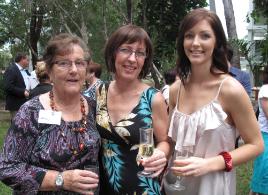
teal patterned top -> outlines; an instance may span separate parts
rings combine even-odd
[[[141,95],[138,105],[134,107],[131,113],[125,118],[119,121],[116,125],[112,125],[107,109],[107,94],[109,83],[103,84],[99,87],[99,93],[97,97],[97,116],[96,120],[97,124],[97,128],[101,136],[102,140],[100,175],[101,175],[100,194],[141,195],[139,194],[156,195],[161,194],[158,178],[153,179],[148,177],[137,176],[137,172],[143,168],[138,166],[136,159],[138,153],[139,141],[139,128],[144,127],[150,127],[152,123],[152,110],[151,105],[154,95],[159,91],[152,87],[145,90]]]

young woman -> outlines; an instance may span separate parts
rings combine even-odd
[[[171,86],[170,93],[170,110],[172,111],[169,131],[169,135],[174,142],[174,150],[180,152],[187,151],[189,156],[183,160],[175,160],[172,169],[174,174],[183,176],[181,184],[185,186],[185,190],[178,192],[171,189],[170,185],[166,185],[167,194],[186,194],[205,195],[209,194],[232,195],[236,195],[235,172],[233,167],[249,160],[255,157],[263,151],[263,142],[249,97],[239,82],[237,81],[228,74],[228,66],[226,58],[226,40],[223,28],[219,19],[216,14],[205,9],[200,8],[190,12],[184,19],[181,24],[178,39],[177,48],[178,54],[177,69],[181,80],[177,81]],[[245,144],[235,150],[235,141],[238,132],[244,140]]]

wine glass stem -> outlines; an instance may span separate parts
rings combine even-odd
[[[181,186],[181,176],[176,176],[176,180],[175,185],[177,186]]]

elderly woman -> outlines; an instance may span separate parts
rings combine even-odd
[[[168,117],[164,99],[162,95],[158,90],[143,83],[141,79],[145,77],[149,71],[152,60],[152,44],[148,35],[142,28],[132,25],[127,25],[120,28],[112,34],[105,47],[105,59],[108,70],[114,74],[114,80],[109,83],[100,85],[97,91],[97,127],[102,138],[102,164],[103,173],[101,179],[103,179],[100,190],[101,194],[161,194],[160,186],[157,177],[163,170],[166,164],[166,159],[169,152],[169,145],[167,141]],[[138,150],[139,146],[139,128],[147,128],[152,127],[154,131],[155,145],[155,149],[152,156],[145,159],[139,160]],[[144,167],[144,171],[148,172],[154,172],[149,177],[136,175],[140,169],[139,163]]]
[[[91,190],[98,186],[98,175],[90,171],[83,170],[85,165],[92,164],[98,166],[97,158],[100,144],[100,138],[95,125],[95,101],[86,98],[80,94],[81,88],[84,82],[86,73],[86,67],[90,58],[88,49],[81,39],[75,36],[67,34],[60,34],[50,40],[44,54],[43,58],[46,64],[49,76],[53,84],[53,89],[49,92],[36,97],[28,101],[21,107],[8,131],[0,158],[0,180],[7,185],[13,188],[15,194],[94,194]]]

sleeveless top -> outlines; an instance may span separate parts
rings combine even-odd
[[[100,156],[100,194],[123,195],[139,195],[143,194],[150,195],[161,195],[160,185],[158,179],[159,178],[153,178],[141,176],[137,176],[137,172],[143,168],[137,165],[136,157],[137,158],[139,143],[139,128],[144,127],[151,127],[152,121],[152,107],[151,107],[153,99],[158,90],[152,87],[144,90],[140,96],[140,99],[138,103],[131,111],[128,115],[113,125],[111,121],[107,107],[107,95],[110,82],[105,84],[101,84],[98,90],[97,101],[97,114],[96,119],[97,127],[102,139],[102,144]]]
[[[225,122],[227,115],[223,110],[218,100],[218,97],[222,86],[227,77],[220,83],[218,91],[215,98],[210,102],[191,114],[184,114],[177,109],[180,92],[180,85],[179,89],[176,106],[173,111],[168,134],[176,144],[175,146],[175,150],[180,151],[185,148],[190,152],[192,156],[203,158],[207,158],[216,156],[223,151],[232,151],[235,147],[235,141],[237,134],[237,130],[232,126]],[[170,183],[174,183],[175,177],[171,172],[167,174],[165,182],[165,189],[168,195],[176,194],[185,195],[236,195],[236,187],[235,172],[234,168],[231,172],[219,171],[215,172],[211,172],[205,175],[197,177],[182,177],[182,183],[186,188],[186,190],[180,192],[171,190],[167,184]]]

